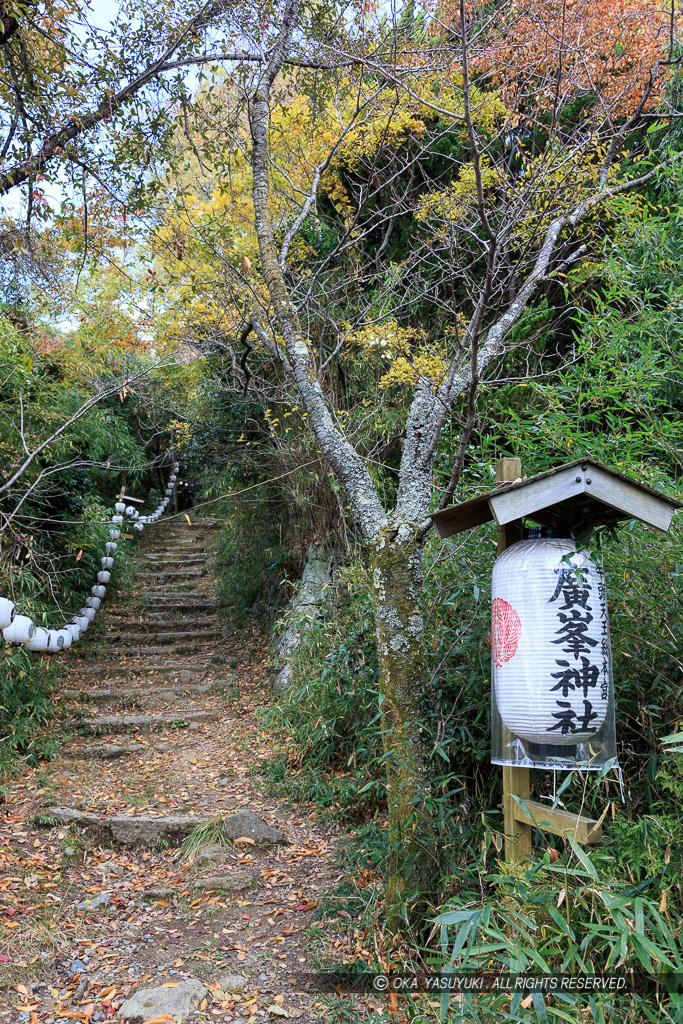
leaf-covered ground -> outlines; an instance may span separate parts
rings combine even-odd
[[[279,739],[259,727],[255,711],[270,698],[266,675],[253,655],[258,638],[246,633],[193,649],[168,646],[168,653],[127,655],[117,640],[132,610],[140,630],[150,629],[155,614],[165,630],[189,631],[187,623],[216,614],[205,607],[199,615],[176,606],[160,611],[164,593],[177,593],[177,581],[140,582],[138,590],[105,617],[107,634],[88,639],[85,658],[72,650],[58,700],[65,741],[54,761],[24,773],[8,785],[0,819],[0,971],[5,975],[0,996],[0,1021],[54,1024],[58,1022],[123,1020],[120,1011],[132,991],[161,986],[176,989],[185,977],[201,980],[208,990],[187,1020],[256,1021],[292,1018],[304,1022],[327,1018],[326,1001],[311,978],[326,955],[330,963],[347,951],[343,932],[316,918],[316,908],[341,878],[333,857],[337,838],[334,826],[317,821],[315,813],[268,797],[260,787],[257,767]],[[204,831],[209,853],[194,841],[123,845],[106,832],[106,819],[190,815],[202,822],[244,807],[285,834],[286,844],[260,845],[246,835],[225,843],[215,823]],[[97,719],[124,714],[163,714],[165,722],[110,735],[117,722],[97,730]],[[103,829],[58,822],[50,807],[90,812],[101,820]],[[114,759],[80,759],[84,748],[107,748],[124,746],[127,752]],[[166,528],[142,558],[152,562],[175,537]],[[189,530],[175,532],[197,552],[202,538]],[[216,721],[192,721],[193,712],[217,712]],[[210,598],[211,576],[205,576],[200,585]],[[175,1018],[160,1016],[154,1024],[169,1024]],[[135,673],[121,677],[122,664]]]

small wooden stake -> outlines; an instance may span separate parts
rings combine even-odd
[[[527,801],[530,795],[530,774],[528,768],[503,766],[503,801],[505,844],[505,858],[507,862],[518,861],[532,854],[532,825],[519,816],[520,809],[514,797]],[[496,466],[496,482],[501,483],[512,482],[521,477],[521,462],[519,458],[505,457],[500,459]],[[497,555],[501,554],[507,547],[521,539],[522,535],[521,522],[514,522],[498,529]],[[503,724],[503,746],[512,741],[512,736]]]

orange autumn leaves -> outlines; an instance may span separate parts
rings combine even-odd
[[[474,72],[493,80],[499,86],[509,106],[554,110],[567,106],[581,96],[592,97],[602,106],[605,117],[627,118],[634,113],[645,94],[647,107],[657,101],[661,87],[661,62],[668,58],[672,28],[670,11],[656,0],[514,0],[500,6],[497,17],[484,32],[476,30],[477,16],[471,5],[467,5],[470,58]],[[454,25],[459,23],[458,0],[446,0],[444,19]],[[652,71],[659,79],[650,92],[648,88]]]

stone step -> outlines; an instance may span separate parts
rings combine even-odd
[[[147,596],[140,596],[137,604],[152,605],[159,610],[159,615],[166,611],[187,612],[206,612],[214,615],[219,606],[217,601],[210,599],[200,600],[194,594],[189,598],[179,595],[167,598],[166,595],[151,594]]]
[[[181,592],[166,590],[160,590],[146,589],[137,595],[138,599],[148,601],[148,600],[159,601],[169,604],[173,604],[178,602],[182,602],[194,608],[205,607],[209,607],[214,608],[218,607],[218,600],[201,591]]]
[[[224,523],[223,519],[219,518],[200,516],[195,516],[190,508],[187,512],[183,511],[174,514],[173,520],[168,516],[161,521],[153,525],[156,531],[166,533],[168,530],[183,527],[189,530],[205,528],[205,529],[220,528]],[[192,525],[188,524],[186,519],[184,518],[186,514],[190,517]]]
[[[218,628],[220,623],[216,616],[208,611],[201,617],[184,617],[173,618],[166,614],[161,614],[157,616],[152,612],[142,621],[123,620],[112,614],[108,617],[108,633],[103,634],[103,637],[109,635],[135,635],[136,629],[141,632],[136,635],[156,638],[197,635],[195,630],[206,631],[210,622],[212,632],[223,634]],[[170,631],[169,627],[177,624],[177,632]]]
[[[107,733],[114,734],[141,729],[161,729],[171,725],[188,726],[193,723],[202,724],[218,721],[220,715],[218,711],[179,711],[175,713],[155,714],[106,715],[84,718],[75,723],[76,728],[91,734]]]
[[[203,628],[189,631],[178,630],[177,632],[161,631],[155,632],[151,630],[137,633],[122,628],[106,633],[98,638],[98,641],[114,644],[120,644],[123,640],[127,644],[139,644],[152,639],[160,643],[181,645],[198,643],[202,644],[220,640],[225,638],[225,634],[216,629],[208,630]],[[200,623],[200,627],[204,624]]]
[[[172,558],[201,558],[205,560],[211,557],[211,553],[207,549],[202,547],[198,544],[185,545],[179,553],[177,546],[166,548],[145,548],[143,558],[165,559]]]
[[[168,556],[161,554],[153,553],[145,554],[143,558],[143,563],[149,566],[156,565],[165,565],[171,563],[173,552],[169,552]],[[205,565],[208,558],[200,554],[185,555],[182,560],[183,564],[188,566],[195,565]]]
[[[186,580],[189,582],[203,578],[207,574],[205,569],[197,571],[191,571],[184,569],[172,568],[174,569],[158,570],[153,572],[139,571],[135,574],[137,579],[143,581],[164,579],[173,582],[177,582],[181,580]]]
[[[76,668],[70,668],[69,675],[73,677],[96,678],[105,678],[113,676],[119,676],[126,678],[133,676],[142,676],[150,674],[184,684],[192,681],[193,676],[206,674],[209,670],[207,665],[190,665],[176,664],[156,665],[152,664],[119,666],[115,664],[101,665],[95,665]]]
[[[60,751],[62,756],[71,760],[115,760],[131,754],[141,753],[148,748],[143,744],[133,744],[126,746],[109,744],[105,745],[88,745],[77,748],[68,748]]]
[[[210,818],[182,814],[159,817],[147,815],[134,817],[122,816],[101,816],[71,808],[49,807],[44,814],[58,825],[72,825],[107,835],[114,841],[122,845],[155,845],[161,840],[177,844],[181,842],[198,826],[205,823]],[[232,841],[241,838],[250,838],[258,845],[278,845],[289,842],[283,832],[269,825],[256,815],[247,810],[239,810],[223,819],[223,832],[225,840]]]
[[[98,645],[98,654],[103,652],[103,647],[108,649],[114,648],[116,653],[123,659],[142,659],[173,654],[179,656],[186,654],[209,654],[215,650],[220,641],[206,640],[195,638],[192,642],[185,644],[177,644],[138,646],[129,646],[118,641],[114,638],[103,637],[102,640],[110,640],[110,643]]]
[[[116,687],[84,690],[77,688],[69,688],[62,691],[63,696],[71,698],[98,704],[117,699],[126,700],[137,700],[143,698],[157,697],[170,700],[179,699],[187,695],[208,694],[223,688],[219,685],[211,683],[193,685],[189,684],[178,686],[171,685],[152,687]],[[227,685],[227,681],[223,681],[223,686]]]

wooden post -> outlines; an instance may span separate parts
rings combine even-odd
[[[505,861],[518,861],[532,854],[532,826],[528,821],[520,820],[519,807],[513,797],[515,796],[525,801],[530,798],[530,773],[528,768],[503,766],[503,800],[505,847]],[[504,457],[496,464],[496,483],[513,482],[521,477],[521,462],[520,458]],[[522,538],[521,521],[512,523],[498,529],[497,555],[501,554],[507,547]],[[504,748],[513,737],[502,724]]]

